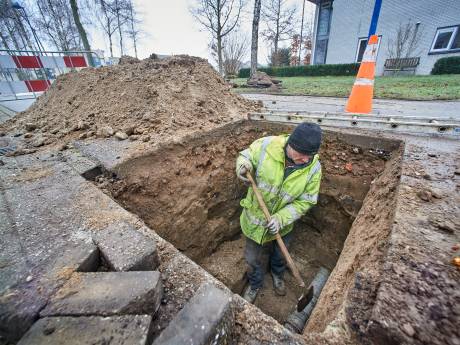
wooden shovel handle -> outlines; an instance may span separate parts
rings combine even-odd
[[[291,271],[298,282],[300,287],[305,287],[305,284],[289,253],[279,233],[278,232],[275,236],[277,243],[280,248],[283,255]],[[254,193],[263,212],[267,221],[270,221],[271,216],[269,211],[267,207],[252,175],[249,171],[246,175],[252,186]]]
[[[258,201],[259,205],[261,208],[264,214],[267,221],[270,221],[271,217],[270,213],[263,199],[263,197],[259,189],[258,188],[256,183],[251,173],[249,172],[248,171],[246,175],[252,186],[254,192]]]

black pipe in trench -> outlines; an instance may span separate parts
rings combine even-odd
[[[309,318],[318,300],[322,290],[327,281],[330,274],[330,271],[321,266],[312,283],[314,289],[314,294],[312,299],[308,305],[300,312],[295,311],[289,315],[284,325],[289,330],[294,333],[302,333],[303,329]]]

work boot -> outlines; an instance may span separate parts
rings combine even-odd
[[[259,288],[253,289],[249,284],[248,286],[245,290],[242,297],[248,302],[252,304],[255,300],[260,289]]]
[[[284,281],[281,275],[278,275],[272,272],[271,273],[273,280],[273,286],[276,294],[280,296],[285,296],[286,294],[286,290]]]

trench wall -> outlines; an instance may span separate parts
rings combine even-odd
[[[237,181],[234,171],[234,162],[238,153],[259,137],[291,132],[292,127],[277,124],[238,122],[202,135],[193,135],[180,142],[161,145],[154,151],[146,155],[132,159],[116,167],[113,171],[119,179],[110,185],[110,192],[123,206],[140,217],[163,237],[196,262],[200,262],[211,255],[222,243],[236,238],[240,235],[239,220],[240,211],[239,202],[246,192],[246,187]],[[401,151],[401,142],[325,131],[324,140],[320,153],[323,169],[323,179],[319,205],[301,220],[307,227],[321,229],[321,235],[333,239],[327,243],[328,250],[320,252],[323,266],[333,269],[340,254],[339,263],[333,272],[320,302],[307,327],[306,332],[322,332],[344,307],[343,303],[353,283],[353,278],[356,272],[369,264],[368,259],[378,261],[385,249],[383,243],[390,229],[384,228],[387,224],[378,225],[380,209],[384,207],[391,209],[393,204],[394,190],[398,180],[397,172]],[[382,195],[376,195],[376,186],[391,184]],[[351,224],[352,236],[346,240]],[[384,212],[382,219],[386,220],[389,216]],[[370,206],[362,207],[363,201]],[[342,251],[344,240],[346,250]]]

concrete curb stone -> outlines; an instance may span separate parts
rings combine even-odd
[[[154,315],[158,309],[163,293],[162,283],[159,271],[142,272],[109,272],[75,273],[69,280],[52,298],[44,310],[40,313],[40,317],[53,316],[84,316],[95,315],[104,316],[134,314],[145,314]]]
[[[118,222],[111,224],[105,228],[93,233],[93,240],[100,250],[103,258],[106,263],[112,270],[119,271],[150,271],[155,269],[158,265],[159,261],[157,253],[157,249],[155,241],[142,234],[132,225],[126,222]]]
[[[230,293],[219,289],[209,284],[204,284],[191,299],[169,324],[167,328],[163,331],[155,341],[154,345],[192,344],[197,345],[214,344],[212,345],[227,344],[231,342],[231,335],[234,323],[234,313],[232,305],[232,298]]]
[[[99,317],[100,316],[82,317],[48,317],[38,320],[21,339],[17,345],[35,344],[36,345],[58,345],[62,344],[71,345],[113,344],[112,345],[132,344],[147,345],[151,343],[151,336],[152,332],[151,325],[152,317],[149,315],[127,315],[125,316]]]

